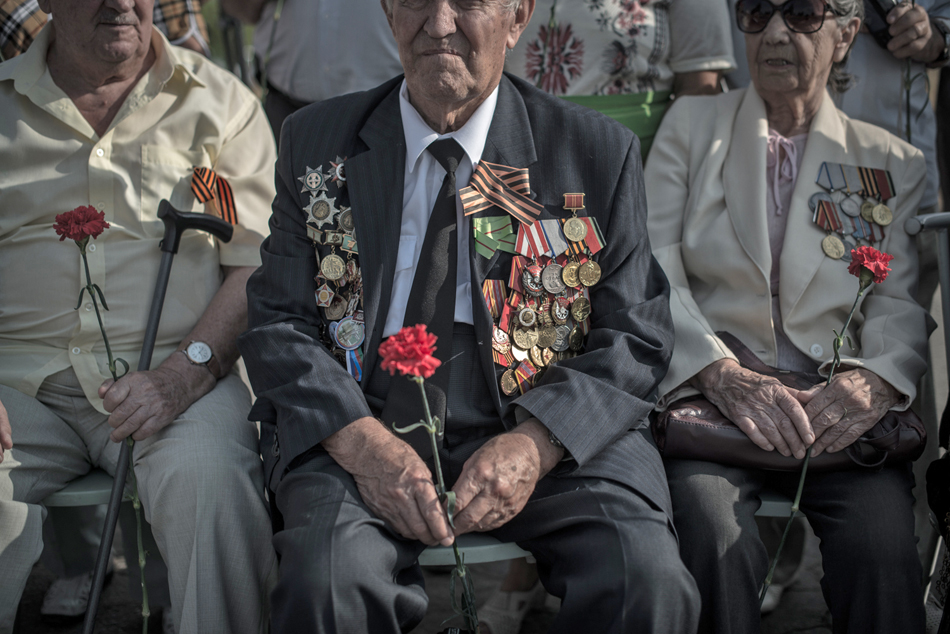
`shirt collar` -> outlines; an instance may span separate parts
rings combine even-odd
[[[400,91],[400,109],[407,150],[407,166],[409,166],[409,173],[413,173],[420,156],[433,141],[444,138],[454,138],[462,147],[474,167],[480,160],[485,146],[489,129],[493,118],[498,96],[498,85],[476,110],[468,121],[458,130],[442,135],[432,130],[409,101],[407,82],[403,80]]]
[[[41,30],[26,52],[0,65],[0,81],[13,79],[15,91],[26,96],[47,72],[46,58],[49,49],[52,30],[47,23]],[[200,87],[206,86],[195,74],[195,64],[169,43],[163,34],[153,25],[152,45],[156,51],[156,60],[149,73],[163,85],[173,78],[176,70],[180,70],[183,75]]]

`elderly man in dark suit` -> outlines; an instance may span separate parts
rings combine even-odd
[[[661,459],[641,431],[670,357],[672,339],[667,283],[650,252],[638,141],[628,130],[595,112],[560,101],[502,72],[506,49],[514,46],[534,10],[534,0],[382,0],[406,74],[372,90],[314,104],[287,118],[283,129],[270,236],[262,248],[263,265],[248,283],[250,329],[239,341],[258,400],[253,414],[262,422],[262,451],[274,509],[281,578],[273,595],[272,624],[276,632],[406,632],[422,620],[427,602],[416,557],[427,544],[450,544],[456,535],[479,530],[520,545],[535,555],[544,587],[564,601],[552,632],[688,632],[695,628],[698,608],[697,588],[679,558]],[[415,386],[380,369],[377,349],[382,339],[419,322],[437,334],[441,366],[425,384],[431,405],[447,424],[438,452],[458,501],[453,530],[435,492],[427,439],[393,435],[390,425],[418,421],[422,401]],[[506,183],[492,192],[461,188],[502,174]],[[588,225],[583,233],[570,218],[581,206]],[[567,273],[585,265],[584,285]]]

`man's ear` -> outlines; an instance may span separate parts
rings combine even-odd
[[[507,41],[507,48],[510,49],[514,48],[521,35],[526,28],[533,14],[536,4],[535,0],[522,0],[519,6],[515,11],[515,19],[512,25]]]

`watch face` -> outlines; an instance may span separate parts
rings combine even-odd
[[[202,342],[192,342],[186,349],[187,355],[192,362],[198,364],[205,364],[212,358],[212,352],[209,346]]]

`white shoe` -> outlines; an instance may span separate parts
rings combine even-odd
[[[539,580],[532,589],[524,592],[505,592],[498,589],[484,605],[478,608],[479,624],[483,629],[486,625],[490,630],[491,634],[518,634],[525,616],[531,609],[543,607],[548,594]]]
[[[761,614],[768,614],[775,610],[779,605],[786,586],[775,584],[771,584],[768,588],[764,599],[759,610]]]

